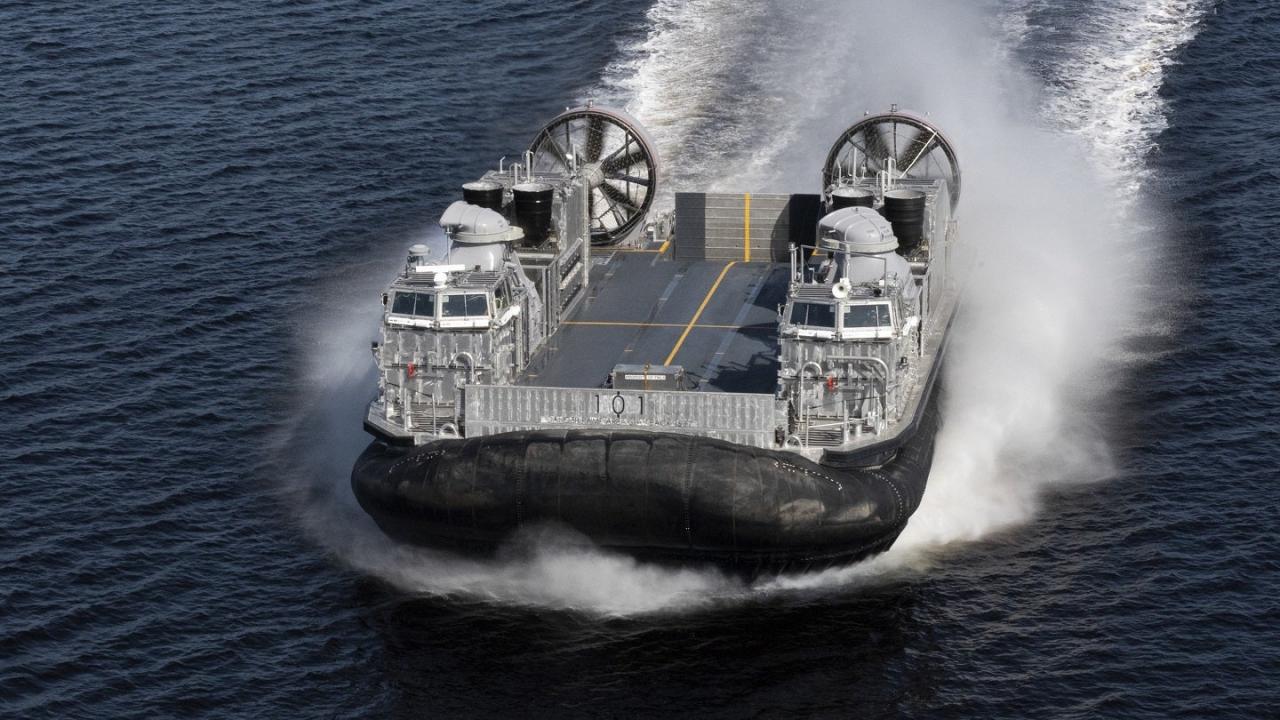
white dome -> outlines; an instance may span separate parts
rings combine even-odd
[[[462,201],[456,201],[449,206],[439,220],[439,225],[451,233],[454,240],[461,243],[485,243],[508,242],[523,237],[523,231],[519,228],[513,228],[501,213]]]
[[[891,224],[886,219],[873,209],[860,206],[854,206],[839,209],[824,216],[819,222],[819,245],[827,249],[861,253],[878,253],[891,252],[899,246]]]

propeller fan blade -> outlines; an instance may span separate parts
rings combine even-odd
[[[549,153],[563,168],[568,169],[570,165],[567,154],[554,139],[549,132],[544,132],[544,139],[539,145],[538,149],[535,153],[535,163],[544,152]]]
[[[649,178],[635,176],[616,174],[611,175],[605,175],[606,179],[618,181],[648,187],[651,182]]]
[[[612,231],[626,223],[628,217],[619,210],[618,204],[611,201],[602,190],[600,185],[592,188],[589,194],[588,210],[592,228],[597,230]],[[601,207],[598,214],[594,208]]]
[[[891,152],[884,142],[878,126],[871,125],[863,129],[862,133],[863,143],[862,150],[867,156],[868,163],[874,165],[874,169],[883,169],[887,158],[891,156]]]
[[[603,149],[605,129],[605,121],[603,116],[597,114],[589,116],[586,130],[587,134],[584,160],[589,163],[599,160]]]
[[[900,172],[906,174],[932,150],[937,137],[937,132],[920,130],[916,134],[911,141],[897,157],[897,166]]]
[[[606,157],[601,166],[604,173],[611,173],[629,168],[645,160],[647,156],[643,148],[637,144],[632,145],[630,142]],[[630,151],[623,156],[623,151],[627,150],[628,146],[632,147]]]
[[[638,211],[639,207],[623,192],[606,181],[599,186],[599,190],[610,200],[615,208],[619,206],[626,208],[628,217]]]

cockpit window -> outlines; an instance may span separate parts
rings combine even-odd
[[[434,318],[435,314],[435,295],[430,293],[417,293],[414,314],[420,317]]]
[[[791,324],[825,328],[835,328],[835,311],[833,305],[822,303],[797,302],[793,304],[790,319]]]
[[[395,294],[391,312],[395,314],[412,315],[414,306],[414,293],[408,293],[400,292]]]
[[[435,295],[430,293],[420,293],[396,292],[391,310],[392,314],[411,315],[422,317],[433,318],[435,313]]]
[[[488,313],[488,306],[487,297],[484,293],[469,294],[452,294],[444,296],[442,308],[442,317],[450,318],[459,317],[485,317]]]
[[[875,303],[864,305],[857,305],[846,308],[844,315],[844,327],[848,329],[857,328],[883,327],[891,325],[889,304],[885,303]]]

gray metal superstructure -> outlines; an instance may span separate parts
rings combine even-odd
[[[818,458],[825,452],[847,452],[891,438],[917,411],[935,369],[957,298],[952,265],[957,241],[951,187],[959,184],[953,151],[933,128],[907,113],[872,116],[847,132],[829,156],[822,196],[766,196],[743,194],[680,194],[676,210],[640,223],[657,187],[657,161],[640,127],[619,111],[586,107],[569,111],[545,128],[522,162],[490,172],[481,179],[503,188],[504,204],[495,210],[457,201],[440,217],[449,245],[434,255],[425,245],[412,248],[404,270],[384,295],[383,334],[373,351],[379,368],[379,395],[369,406],[365,427],[387,440],[420,444],[442,437],[470,437],[522,430],[632,427],[701,435]],[[535,184],[553,190],[553,212],[543,242],[530,246],[511,198],[516,188]],[[902,172],[895,156],[868,163],[869,126],[883,144],[886,123],[902,122],[918,131],[901,156],[915,167],[928,152],[944,160],[928,172]],[[882,212],[895,195],[913,196],[922,208],[917,241],[904,250]],[[690,378],[677,389],[657,381],[676,371]],[[864,197],[860,204],[835,208],[846,197]]]
[[[710,562],[747,576],[852,562],[889,548],[918,506],[928,479],[939,418],[933,392],[958,298],[956,272],[962,254],[953,217],[961,178],[952,147],[925,119],[898,111],[868,116],[843,133],[828,155],[821,192],[809,194],[675,193],[673,211],[652,214],[660,169],[651,144],[635,121],[618,111],[588,106],[567,111],[543,128],[521,161],[464,186],[464,198],[444,211],[445,248],[413,247],[404,270],[383,296],[382,340],[374,345],[380,386],[364,424],[375,437],[351,472],[356,499],[388,535],[410,543],[489,552],[529,524],[557,523],[600,546],[663,562]]]

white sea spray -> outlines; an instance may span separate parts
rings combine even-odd
[[[1015,49],[1028,35],[1028,16],[1041,7],[1036,0],[1010,4],[805,2],[784,4],[658,0],[649,12],[650,30],[638,44],[624,48],[590,98],[626,106],[653,134],[664,162],[665,198],[672,190],[815,191],[822,159],[833,138],[867,111],[884,111],[891,103],[928,113],[957,145],[964,174],[960,234],[977,258],[945,368],[943,418],[931,479],[922,505],[890,553],[847,568],[762,581],[750,588],[712,571],[670,570],[646,566],[556,533],[520,537],[494,561],[477,561],[396,544],[384,537],[351,498],[347,472],[364,436],[351,440],[372,381],[367,349],[377,311],[347,311],[317,324],[315,386],[319,436],[307,440],[320,456],[298,494],[304,525],[342,560],[407,590],[612,614],[679,610],[768,593],[840,589],[928,571],[943,548],[1031,520],[1046,486],[1110,476],[1114,459],[1098,424],[1116,376],[1113,360],[1149,304],[1151,253],[1140,247],[1140,234],[1151,227],[1139,202],[1146,156],[1164,121],[1158,92],[1162,71],[1191,36],[1208,3],[1191,0],[1117,0],[1099,5],[1100,24],[1113,29],[1080,46],[1063,81],[1044,88],[1018,67]],[[355,290],[375,298],[382,276]]]

